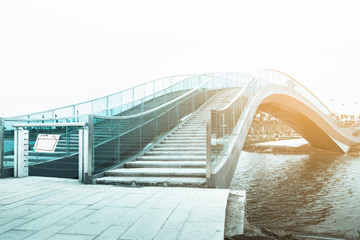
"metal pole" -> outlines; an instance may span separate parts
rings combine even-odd
[[[78,137],[79,141],[78,144],[79,148],[78,167],[78,178],[80,182],[84,182],[84,147],[84,133],[83,129],[79,129],[79,134],[78,132],[79,139]]]
[[[88,165],[86,169],[88,169],[88,176],[92,177],[94,170],[95,160],[93,155],[94,147],[94,115],[89,115],[88,122],[88,133],[87,140],[88,138],[87,146],[88,144],[87,151],[87,165]],[[86,181],[88,181],[87,179]],[[85,159],[86,161],[86,158]],[[85,164],[86,166],[86,163]]]
[[[23,128],[19,128],[15,130],[14,135],[15,133],[14,156],[14,177],[19,177],[17,178],[29,176],[28,175],[28,150],[29,134],[28,130],[24,130]]]

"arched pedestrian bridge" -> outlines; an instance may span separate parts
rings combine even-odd
[[[2,177],[14,175],[19,177],[33,175],[79,178],[83,182],[92,182],[108,184],[212,187],[225,188],[229,186],[246,137],[257,109],[264,111],[285,122],[307,140],[312,146],[333,151],[347,152],[350,147],[360,143],[357,123],[351,128],[343,128],[331,112],[318,98],[290,76],[275,70],[265,70],[253,75],[238,73],[213,73],[198,75],[187,75],[158,79],[112,95],[82,103],[38,113],[1,119],[0,123],[1,169]],[[35,142],[39,134],[57,135],[60,137],[54,152],[33,150]]]

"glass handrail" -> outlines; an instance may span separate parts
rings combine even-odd
[[[242,86],[248,81],[249,75],[240,75],[227,78],[219,74],[205,74],[196,76],[199,81],[193,81],[192,90],[168,102],[150,110],[128,116],[115,116],[111,117],[94,115],[94,144],[93,173],[96,174],[135,158],[153,146],[164,136],[175,127],[182,122],[184,118],[193,112],[221,89]]]
[[[133,102],[150,95],[155,94],[175,84],[196,75],[192,74],[187,74],[185,75],[179,75],[161,78],[147,82],[125,90],[102,97],[79,103],[66,106],[43,111],[27,114],[8,117],[8,119],[18,119],[47,120],[52,120],[57,119],[66,118],[70,119],[79,117],[85,115],[99,112],[103,110],[115,108],[115,107],[123,104],[127,104]]]

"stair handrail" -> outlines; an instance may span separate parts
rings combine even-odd
[[[134,118],[146,115],[154,112],[160,109],[170,105],[182,99],[187,97],[191,94],[195,92],[200,89],[210,81],[215,78],[220,76],[213,76],[212,73],[205,73],[207,74],[202,74],[197,76],[204,77],[202,76],[211,77],[188,92],[176,98],[175,98],[168,102],[156,107],[143,112],[130,115],[122,116],[103,116],[94,114],[94,117],[98,117],[104,119],[127,119]],[[249,74],[241,73],[235,73],[240,75],[243,77],[247,77],[251,76]],[[227,80],[227,79],[223,77],[220,78],[223,78]]]
[[[19,120],[27,120],[30,118],[25,118],[32,115],[37,115],[59,110],[69,108],[73,108],[77,106],[93,102],[113,96],[139,87],[147,84],[166,79],[170,79],[179,77],[179,78],[183,77],[183,79],[179,81],[185,80],[192,77],[196,76],[196,74],[182,74],[180,75],[176,75],[164,77],[153,80],[148,81],[146,82],[127,89],[116,92],[105,96],[74,104],[67,105],[62,107],[55,108],[37,112],[26,114],[18,115],[7,117],[5,118],[13,121],[13,120],[21,118],[23,118]],[[90,114],[92,113],[88,113],[88,114],[77,115],[75,114],[67,116],[62,116],[61,119],[70,118],[75,118],[86,115]],[[51,118],[29,119],[32,121],[36,121],[40,120],[41,121],[53,120],[57,119],[53,117]],[[170,85],[170,86],[177,83],[177,82]],[[104,109],[100,111],[102,111],[106,109],[105,107]],[[159,92],[158,90],[157,92],[153,92],[155,93]],[[164,89],[160,90],[161,91]]]
[[[183,79],[179,81],[174,83],[166,88],[153,93],[154,94],[158,93],[167,89],[181,82],[186,81],[192,78],[200,76],[196,74],[184,74],[182,75],[177,75],[165,77],[146,82],[144,83],[118,92],[102,97],[79,103],[57,108],[47,110],[28,114],[20,115],[15,116],[5,117],[5,121],[14,121],[27,122],[31,121],[35,122],[42,121],[52,121],[52,122],[56,121],[73,119],[77,119],[81,118],[86,117],[90,114],[96,114],[103,111],[110,111],[123,105],[124,104],[120,104],[109,108],[105,108],[101,110],[97,111],[93,113],[88,113],[63,116],[56,117],[40,118],[23,118],[28,117],[32,115],[38,115],[44,113],[49,113],[49,112],[63,109],[77,106],[78,105],[85,104],[112,96],[134,89],[138,87],[164,79],[180,77],[183,77]],[[238,72],[223,73],[219,72],[213,73],[206,73],[201,75],[232,74],[236,74],[241,75],[244,77],[249,77],[250,74]],[[139,100],[135,100],[125,104],[130,104]]]

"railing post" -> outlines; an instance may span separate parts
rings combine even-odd
[[[79,181],[85,183],[89,183],[87,182],[88,180],[89,160],[88,152],[89,148],[89,144],[88,137],[89,139],[88,129],[87,127],[83,127],[85,128],[79,130],[79,167],[78,171]]]
[[[83,129],[79,129],[78,136],[78,147],[79,151],[78,160],[78,178],[80,182],[84,182],[84,161],[85,163],[84,154],[85,150],[84,149],[84,131]]]
[[[73,117],[72,121],[75,122],[76,121],[75,117],[74,117],[76,112],[75,107],[75,105],[72,106],[73,110]]]
[[[211,154],[211,111],[208,111],[207,117],[206,128],[206,178],[211,178],[211,167],[212,163]]]
[[[158,114],[155,119],[155,127],[156,139],[158,142],[159,138],[158,125]]]
[[[109,109],[108,111],[109,105],[109,96],[107,96],[106,99],[106,116],[110,115],[108,113]]]
[[[70,146],[71,142],[70,138],[69,127],[65,127],[65,131],[66,145],[66,155],[70,155]]]
[[[180,118],[179,105],[176,105],[176,118],[178,124],[180,122]]]
[[[2,175],[3,166],[4,158],[4,118],[0,118],[0,178]]]
[[[14,140],[15,138],[14,146],[14,177],[19,177],[17,178],[29,176],[28,175],[28,157],[29,135],[29,131],[22,128],[17,128],[14,132]]]
[[[85,167],[87,163],[87,167],[86,168],[88,172],[85,176],[87,176],[85,180],[85,183],[91,183],[91,178],[93,175],[95,163],[95,160],[93,155],[94,145],[94,115],[89,115],[88,122],[88,132],[86,137],[84,134],[84,138],[85,136],[87,140],[87,149],[85,147],[85,150],[87,150],[87,159],[85,157],[84,159],[86,163],[84,163],[84,167]]]

